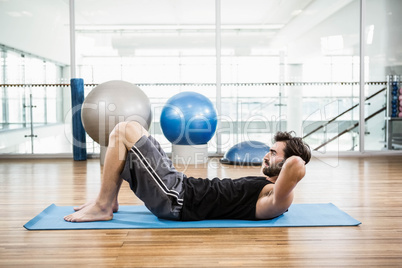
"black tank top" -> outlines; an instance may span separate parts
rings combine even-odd
[[[272,183],[264,177],[249,176],[237,179],[223,179],[215,178],[211,180],[207,179],[198,179],[191,177],[184,177],[184,197],[183,206],[181,214],[181,220],[186,221],[191,221],[209,219],[234,219],[255,220],[255,213],[258,196],[265,185]]]

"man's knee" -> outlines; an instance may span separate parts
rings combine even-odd
[[[120,122],[115,126],[110,135],[109,141],[111,139],[117,139],[124,144],[127,148],[131,148],[141,137],[147,133],[145,129],[141,126],[141,124],[135,121],[131,121],[127,122]]]

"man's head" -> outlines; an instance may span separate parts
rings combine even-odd
[[[311,157],[311,152],[309,146],[299,137],[293,136],[294,132],[277,132],[274,138],[274,143],[271,147],[269,153],[264,157],[262,165],[262,171],[265,175],[269,177],[273,177],[278,176],[286,159],[292,156],[299,156],[306,164],[310,161]]]

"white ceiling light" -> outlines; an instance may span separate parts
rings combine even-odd
[[[90,32],[113,31],[142,31],[147,30],[154,31],[173,30],[177,31],[184,30],[215,30],[215,25],[76,25],[76,30],[79,32]],[[276,30],[280,29],[285,25],[281,24],[266,24],[262,25],[222,25],[220,29],[227,30]]]

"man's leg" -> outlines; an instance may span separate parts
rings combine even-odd
[[[117,211],[118,207],[117,197],[122,181],[120,175],[123,170],[128,150],[144,135],[150,135],[139,123],[132,121],[134,122],[123,122],[118,124],[113,130],[109,138],[109,145],[106,153],[103,174],[103,178],[101,188],[98,196],[95,202],[91,202],[77,208],[78,211],[63,218],[67,221],[74,222],[94,221],[111,220],[113,217],[113,212]]]

